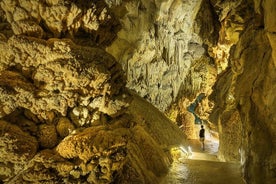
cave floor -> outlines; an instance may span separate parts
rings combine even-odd
[[[217,158],[218,142],[214,141],[207,140],[205,144],[205,151],[201,150],[201,146],[199,140],[190,140],[189,143],[192,149],[192,155],[188,158],[179,158],[174,161],[167,176],[162,180],[161,184],[221,184],[225,183],[230,184],[245,184],[241,176],[241,171],[239,163],[234,163],[220,162]]]

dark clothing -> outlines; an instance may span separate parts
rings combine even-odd
[[[200,140],[202,144],[202,150],[205,150],[204,142],[205,138],[205,130],[202,124],[200,131],[199,130],[199,134]]]
[[[205,129],[201,129],[199,133],[199,137],[202,138],[206,137],[205,136]]]

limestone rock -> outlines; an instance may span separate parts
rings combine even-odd
[[[183,96],[192,100],[200,93],[210,91],[210,86],[206,84],[212,81],[206,81],[207,76],[206,68],[214,68],[209,57],[205,56],[208,51],[203,45],[211,45],[217,42],[218,35],[215,27],[210,25],[216,25],[219,23],[211,16],[215,16],[209,4],[204,1],[181,1],[177,0],[167,1],[158,1],[152,2],[144,0],[132,0],[127,2],[119,1],[107,1],[115,13],[123,24],[122,29],[118,32],[118,37],[111,46],[106,49],[109,53],[115,56],[122,65],[127,75],[127,86],[135,91],[141,96],[145,98],[157,107],[162,111],[168,110],[172,103]],[[204,20],[206,26],[202,26],[202,17],[206,18],[203,10],[208,11],[208,19]],[[125,7],[125,13],[118,15],[118,3],[121,7]],[[209,36],[209,31],[213,32],[214,37],[208,36],[201,38],[199,36],[206,32]],[[216,77],[217,72],[213,73]]]
[[[70,171],[72,171],[74,167],[72,163],[67,161],[50,150],[44,150],[35,155],[35,156],[16,177],[13,178],[8,182],[13,183],[40,183],[44,182],[51,183],[70,183],[70,181],[68,182],[69,175]],[[59,173],[59,176],[56,175],[56,173]]]
[[[76,42],[89,44],[89,41],[84,40],[85,35],[90,36],[90,45],[97,44],[106,46],[110,44],[112,40],[116,37],[116,31],[120,27],[118,22],[108,10],[105,4],[100,1],[75,1],[73,2],[65,0],[58,1],[32,0],[15,1],[3,0],[0,5],[5,12],[7,20],[10,24],[15,35],[25,35],[40,38],[61,38],[67,36],[75,39]]]
[[[275,51],[276,45],[275,46],[276,41],[276,37],[275,33],[276,29],[276,23],[274,19],[270,17],[274,17],[275,15],[275,6],[273,1],[272,0],[268,0],[263,2],[263,8],[266,10],[263,13],[264,21],[264,25],[267,31],[267,35],[269,39],[270,43],[272,47],[273,52],[272,55],[274,61],[274,65],[275,65],[276,57],[276,49]]]
[[[167,171],[171,162],[170,148],[185,144],[182,132],[155,108],[142,100],[125,88],[126,79],[120,64],[114,58],[103,49],[113,41],[120,26],[108,5],[116,5],[122,2],[107,4],[103,1],[31,0],[2,0],[0,4],[0,92],[0,127],[2,134],[0,138],[1,151],[0,162],[0,176],[2,181],[6,183],[131,183],[139,181],[139,183],[158,183],[160,179]],[[135,8],[136,3],[130,3],[126,8],[131,9]],[[145,7],[141,5],[139,9],[144,11]]]
[[[90,183],[104,183],[117,182],[119,183],[139,181],[143,183],[156,183],[160,180],[157,178],[167,173],[167,168],[170,163],[170,160],[163,151],[163,147],[170,145],[177,144],[180,137],[176,140],[171,138],[167,139],[162,138],[161,133],[159,140],[152,136],[153,133],[149,126],[139,123],[131,124],[132,120],[125,116],[124,116],[119,119],[114,119],[112,124],[107,127],[105,126],[99,126],[87,128],[83,130],[77,131],[67,137],[57,146],[56,151],[64,158],[72,160],[78,160],[77,165],[70,173],[74,179],[85,178]],[[148,121],[150,116],[146,115],[144,120],[146,124],[153,123]],[[131,112],[135,112],[141,116],[142,114],[140,110],[131,110]],[[163,129],[156,129],[155,135],[164,131]],[[135,97],[134,104],[135,108],[135,102],[140,102],[139,98]],[[166,131],[171,131],[171,128],[167,128]],[[166,122],[164,126],[169,126]],[[136,177],[131,175],[135,173]],[[134,119],[136,122],[138,119]]]
[[[107,56],[104,51],[94,48],[81,48],[68,41],[54,40],[45,41],[26,37],[12,37],[8,43],[2,43],[2,48],[7,46],[10,47],[10,55],[5,56],[8,58],[13,55],[14,59],[13,62],[6,63],[2,59],[2,63],[1,77],[0,81],[4,87],[1,88],[1,111],[3,116],[12,112],[18,107],[23,107],[31,110],[34,114],[43,116],[44,119],[48,118],[47,113],[53,109],[65,116],[69,107],[74,107],[79,98],[88,96],[94,98],[100,95],[106,96],[116,94],[124,84],[122,77],[122,73],[118,71],[120,67],[118,67],[111,56]],[[109,113],[116,114],[122,108],[118,108]],[[26,48],[37,47],[38,51],[34,51]],[[125,106],[123,97],[120,102]],[[116,80],[121,80],[123,83],[116,83]],[[11,69],[18,66],[22,66],[17,69]],[[44,56],[49,55],[49,57]]]
[[[237,43],[232,49],[230,56],[231,63],[230,68],[221,75],[215,87],[215,105],[213,113],[211,116],[214,121],[218,123],[222,132],[222,141],[227,141],[228,148],[221,146],[220,149],[226,159],[232,159],[238,156],[230,153],[229,148],[235,150],[240,150],[241,163],[243,164],[244,177],[250,183],[273,183],[276,181],[274,176],[272,176],[275,169],[273,156],[275,151],[273,140],[275,139],[274,126],[275,98],[272,94],[275,89],[275,85],[272,81],[275,77],[274,42],[269,31],[274,25],[272,15],[271,9],[275,8],[274,4],[272,5],[270,1],[254,1],[255,16],[250,20],[252,20],[241,34]],[[246,11],[242,15],[250,17],[253,14]],[[230,137],[235,135],[240,142],[235,142],[235,139]],[[229,134],[229,126],[233,132]],[[236,132],[241,132],[240,137]],[[234,144],[240,144],[239,148]],[[245,3],[240,6],[245,7]],[[238,121],[241,121],[241,125],[239,125]],[[263,13],[262,8],[266,9]],[[270,7],[266,7],[269,3]],[[271,19],[272,23],[268,23]]]
[[[261,6],[266,10],[261,13],[264,13],[263,18],[264,16],[264,23],[265,27],[268,32],[275,33],[276,27],[276,23],[275,19],[271,18],[275,16],[275,5],[273,0],[265,0],[267,1],[263,1],[263,5]]]
[[[70,117],[75,125],[78,127],[83,126],[87,124],[91,124],[91,116],[87,108],[82,106],[77,106],[79,107],[74,107],[70,113]]]
[[[241,141],[242,129],[241,118],[238,111],[232,112],[234,111],[227,111],[229,112],[224,112],[221,119],[221,130],[220,134],[219,139],[221,142],[225,142],[228,144],[220,144],[219,152],[218,156],[220,160],[234,162],[238,160],[242,161],[243,160],[243,156],[241,155],[242,149],[243,149],[241,145],[242,145]]]
[[[121,134],[116,135],[116,130],[108,131],[104,130],[104,127],[99,127],[95,128],[88,128],[83,131],[70,136],[63,140],[57,147],[57,152],[63,157],[69,159],[77,158],[81,160],[77,168],[74,169],[71,173],[74,178],[78,179],[82,175],[88,175],[87,181],[90,183],[95,183],[110,182],[114,180],[112,175],[115,171],[119,171],[124,162],[127,153],[126,150],[126,141],[123,137],[124,135],[127,136],[124,132],[128,132],[125,130],[120,130]],[[76,175],[77,172],[79,172],[80,176]]]
[[[23,115],[23,110],[17,110],[6,116],[5,116],[4,120],[10,123],[19,127],[22,131],[27,132],[31,135],[34,136],[36,136],[38,131],[38,126],[37,122],[36,122],[31,119],[30,119]]]
[[[187,137],[187,139],[198,139],[198,135],[196,134],[195,123],[195,118],[193,114],[187,111],[185,111],[178,115],[177,120],[177,121],[180,125],[179,127],[184,133]]]
[[[186,114],[186,109],[201,93],[207,97],[195,108],[195,113],[205,121],[215,123],[220,133],[220,158],[227,161],[241,161],[244,176],[248,183],[275,183],[275,165],[276,161],[275,136],[275,65],[276,61],[275,14],[275,2],[271,0],[232,0],[188,1],[175,0],[165,1],[129,0],[82,1],[54,0],[1,0],[0,5],[0,121],[2,132],[0,142],[1,146],[0,175],[2,181],[9,183],[29,183],[33,182],[96,183],[158,183],[158,178],[165,173],[171,160],[168,151],[172,146],[183,144],[184,137],[176,126],[151,105],[124,89],[125,84],[162,111],[172,112],[174,121],[179,114],[182,123],[192,123],[191,114]],[[104,49],[113,55],[107,54]]]
[[[35,155],[38,149],[38,142],[36,138],[21,130],[18,126],[10,124],[10,123],[3,120],[0,120],[0,128],[1,132],[0,139],[0,153],[1,151],[0,158],[1,167],[0,172],[0,179],[3,181],[10,178],[14,177],[21,172],[22,168],[26,162],[32,159]]]

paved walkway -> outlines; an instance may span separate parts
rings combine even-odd
[[[201,144],[197,139],[189,141],[192,151],[192,155],[188,159],[180,158],[173,163],[169,173],[160,184],[226,184],[224,183],[231,184],[244,184],[244,181],[242,179],[239,164],[235,163],[220,162],[217,158],[216,155],[218,148],[218,142],[210,141],[206,141],[205,148],[204,152],[201,148]]]

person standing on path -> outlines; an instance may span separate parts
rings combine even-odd
[[[202,144],[202,149],[204,152],[205,147],[204,143],[205,139],[205,130],[203,125],[201,125],[201,128],[199,132],[200,141]]]

